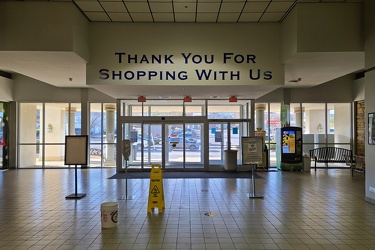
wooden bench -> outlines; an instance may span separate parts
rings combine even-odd
[[[315,160],[315,172],[317,167],[316,164],[319,163],[347,163],[348,159],[352,162],[353,158],[352,155],[352,151],[347,149],[335,147],[320,147],[322,148],[318,148],[311,150],[310,151],[310,157],[314,162]]]

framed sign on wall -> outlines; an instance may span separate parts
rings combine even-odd
[[[368,143],[371,145],[375,145],[375,113],[369,113],[368,116]]]

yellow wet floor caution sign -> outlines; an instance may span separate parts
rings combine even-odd
[[[165,208],[164,197],[163,185],[161,164],[152,164],[152,167],[150,175],[149,200],[148,198],[148,213],[150,213],[154,208],[158,208],[158,212],[162,212]]]

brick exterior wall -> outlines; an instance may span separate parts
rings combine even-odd
[[[355,131],[355,145],[356,151],[354,154],[361,156],[365,156],[365,133],[366,129],[365,128],[365,102],[363,101],[357,101],[359,102],[355,102],[356,118],[355,125],[356,130]]]

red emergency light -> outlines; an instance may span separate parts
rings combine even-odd
[[[192,102],[192,98],[189,96],[185,96],[183,100],[185,101],[183,102]]]
[[[143,96],[139,96],[138,98],[138,102],[146,102],[146,98]]]
[[[237,102],[237,97],[233,96],[229,97],[229,102]]]

